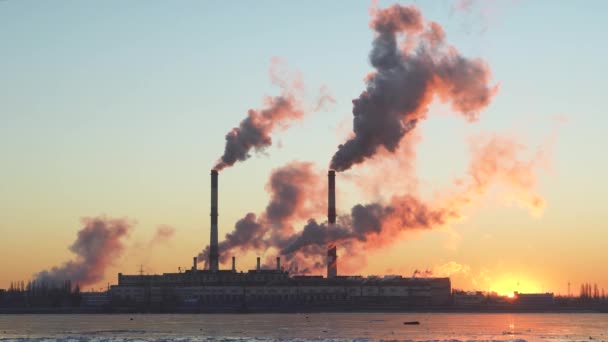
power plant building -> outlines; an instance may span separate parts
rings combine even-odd
[[[160,306],[191,307],[213,310],[284,308],[295,310],[299,308],[343,308],[372,309],[376,308],[397,309],[423,307],[438,307],[447,306],[451,299],[451,284],[449,278],[415,278],[398,276],[368,277],[338,275],[337,254],[337,245],[327,246],[327,277],[319,276],[292,276],[281,268],[281,260],[277,256],[275,269],[262,269],[258,256],[256,269],[245,272],[236,272],[236,259],[232,256],[232,269],[223,271],[219,267],[218,232],[218,172],[214,169],[211,173],[211,213],[209,263],[209,270],[197,270],[197,258],[194,258],[192,268],[183,272],[158,275],[130,275],[118,274],[118,284],[110,287],[111,302],[154,307]],[[328,171],[328,224],[336,224],[335,192],[335,171]]]

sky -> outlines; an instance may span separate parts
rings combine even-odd
[[[236,1],[52,1],[0,1],[0,250],[0,289],[77,257],[69,250],[83,224],[82,217],[128,218],[134,227],[124,242],[124,251],[113,260],[93,289],[117,282],[117,273],[162,273],[190,267],[192,260],[209,242],[209,171],[224,151],[225,134],[240,123],[250,109],[263,107],[263,98],[281,93],[269,78],[269,69],[276,58],[303,83],[305,103],[312,107],[321,86],[336,100],[317,112],[310,111],[290,129],[273,134],[273,146],[220,173],[220,237],[231,231],[236,221],[248,212],[262,212],[270,196],[265,188],[270,171],[293,160],[313,162],[319,170],[327,170],[331,157],[352,128],[352,102],[365,88],[364,77],[373,70],[368,59],[374,33],[370,28],[369,1],[296,2],[260,1],[254,5]],[[575,294],[583,281],[608,289],[607,212],[603,207],[608,188],[608,163],[602,149],[608,145],[604,92],[608,66],[608,46],[604,43],[608,26],[603,15],[608,9],[607,2],[502,1],[453,1],[399,2],[417,6],[425,18],[442,24],[449,42],[465,56],[484,59],[499,90],[473,124],[452,113],[449,106],[433,102],[426,120],[418,126],[414,168],[418,181],[416,189],[423,198],[432,199],[467,173],[471,140],[480,135],[501,135],[518,140],[528,157],[542,150],[542,162],[530,187],[547,203],[542,213],[533,213],[513,202],[500,183],[479,198],[460,221],[430,230],[407,232],[384,249],[370,249],[357,274],[411,274],[416,270],[433,270],[437,275],[449,269],[453,287],[479,290],[567,293],[569,281]],[[346,213],[353,204],[368,200],[352,179],[376,179],[382,194],[400,185],[383,181],[383,174],[353,170],[338,174],[338,212]],[[174,233],[161,243],[152,243],[159,225],[174,227]],[[254,268],[256,254],[237,256],[238,269]],[[379,1],[380,9],[394,2]],[[341,261],[349,256],[337,250]]]

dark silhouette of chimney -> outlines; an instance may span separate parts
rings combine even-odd
[[[209,269],[212,271],[219,271],[219,262],[218,239],[218,170],[211,170],[211,216],[210,239]]]
[[[232,272],[236,272],[236,261],[235,256],[232,256]]]
[[[276,257],[276,270],[277,272],[281,272],[281,266],[280,257]]]
[[[335,224],[336,220],[336,208],[335,204],[336,200],[335,191],[335,171],[331,169],[328,173],[328,221],[330,225]]]
[[[256,271],[259,272],[261,271],[261,268],[260,257],[257,257],[257,262]]]

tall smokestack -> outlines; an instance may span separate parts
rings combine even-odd
[[[211,170],[211,217],[210,240],[209,269],[212,271],[219,271],[219,262],[218,239],[218,170]]]
[[[332,228],[336,222],[336,209],[335,186],[335,171],[331,169],[328,173],[328,226]],[[337,254],[335,245],[329,245],[327,252],[327,278],[333,278],[337,276]]]
[[[276,260],[276,270],[277,272],[281,272],[281,266],[280,257],[277,257]]]
[[[236,272],[236,261],[235,256],[232,256],[232,272]]]
[[[257,264],[256,268],[257,272],[260,272],[261,268],[260,263],[260,257],[257,257]]]
[[[331,169],[328,173],[328,221],[330,225],[335,224],[336,220],[336,208],[335,204],[336,200],[335,195],[335,171]]]
[[[327,254],[327,278],[335,278],[337,275],[337,256],[336,247],[335,245],[328,247]]]
[[[193,265],[192,270],[195,271],[197,270],[197,257],[193,257]]]

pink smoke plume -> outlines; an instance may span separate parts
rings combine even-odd
[[[459,192],[451,198],[451,206],[462,208],[472,203],[477,198],[485,194],[492,185],[503,185],[507,190],[511,199],[519,205],[528,209],[535,216],[541,215],[545,207],[545,200],[535,192],[538,170],[546,164],[546,157],[542,152],[542,148],[526,157],[527,147],[510,137],[495,135],[474,137],[470,142],[471,158],[468,170],[468,177],[456,183],[461,186]]]
[[[331,104],[335,104],[336,102],[335,98],[333,96],[330,92],[329,88],[325,85],[324,85],[319,89],[319,93],[316,105],[315,106],[314,111],[317,112],[324,109],[331,103]]]
[[[449,200],[441,200],[434,204],[429,204],[412,194],[393,196],[390,200],[357,205],[352,208],[350,213],[339,217],[337,225],[332,226],[312,220],[294,237],[289,245],[281,250],[284,255],[300,263],[294,270],[309,270],[322,271],[314,266],[324,259],[325,246],[337,243],[349,258],[364,258],[362,251],[368,251],[385,247],[401,240],[407,231],[431,229],[449,225],[460,220],[464,217],[463,211],[480,198],[494,185],[500,185],[513,195],[517,203],[529,208],[533,214],[539,214],[544,207],[544,200],[534,191],[538,170],[544,163],[544,153],[538,152],[527,156],[525,147],[510,138],[497,135],[486,137],[479,137],[471,141],[471,158],[467,175],[456,192],[448,196]],[[440,273],[449,272],[448,268],[456,265],[445,265]]]
[[[155,234],[152,239],[151,239],[149,244],[152,245],[160,244],[168,242],[174,235],[176,231],[174,227],[167,225],[159,225],[156,230]]]
[[[53,267],[49,270],[42,271],[35,275],[35,281],[53,284],[59,284],[69,280],[74,285],[85,286],[95,284],[104,278],[106,269],[124,252],[124,241],[128,236],[134,223],[126,219],[113,219],[102,216],[97,217],[86,217],[82,219],[83,228],[79,231],[76,241],[68,248],[77,255],[73,260],[67,261],[63,265]]]

